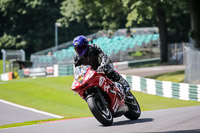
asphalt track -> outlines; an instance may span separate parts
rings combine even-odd
[[[132,68],[121,70],[119,70],[120,75],[121,74],[123,74],[127,75],[132,76],[132,75],[145,77],[150,76],[161,74],[166,73],[178,71],[185,70],[185,66],[183,65],[168,65],[166,66],[158,66],[150,67],[136,68]]]
[[[43,114],[43,112],[39,113],[38,114],[37,109],[36,111],[32,111],[28,109],[26,108],[28,107],[24,107],[24,108],[19,105],[15,106],[17,105],[11,105],[7,103],[5,103],[1,101],[0,102],[0,126],[3,125],[17,123],[25,122],[26,121],[41,120],[45,119],[56,118],[52,116],[47,114]],[[21,107],[18,107],[16,106],[20,106]],[[6,100],[5,102],[7,102]],[[1,130],[0,132],[1,133]]]
[[[138,120],[132,121],[129,120],[124,117],[115,118],[112,126],[105,127],[100,124],[94,117],[66,120],[58,121],[42,124],[34,125],[4,129],[0,129],[0,133],[200,133],[200,106],[192,106],[190,107],[185,107],[172,109],[168,109],[151,111],[144,111],[141,116]]]

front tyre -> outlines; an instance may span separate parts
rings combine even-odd
[[[105,126],[108,126],[112,124],[113,122],[113,117],[110,110],[107,105],[104,105],[100,98],[94,97],[96,96],[92,96],[88,98],[87,101],[89,107],[91,111],[94,116],[99,122]]]
[[[126,101],[125,101],[128,106],[129,110],[130,111],[127,111],[124,115],[125,117],[131,120],[136,120],[140,117],[141,113],[141,110],[139,105],[136,99],[131,92],[128,92],[128,94],[126,98]]]

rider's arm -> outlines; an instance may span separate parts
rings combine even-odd
[[[77,55],[75,55],[74,60],[74,65],[75,67],[78,66],[82,65],[82,63],[80,59]]]
[[[98,60],[99,64],[101,64],[102,66],[102,64],[106,65],[110,63],[111,63],[111,61],[109,57],[104,53],[100,47],[95,44],[93,44],[94,48],[95,46],[96,52],[98,55]]]

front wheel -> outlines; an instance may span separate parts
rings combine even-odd
[[[131,92],[128,92],[128,93],[125,103],[126,101],[127,106],[128,104],[129,111],[128,111],[123,115],[126,117],[131,120],[136,120],[140,117],[141,113],[141,110],[139,105],[136,99]]]
[[[92,96],[88,98],[87,101],[89,107],[91,111],[94,116],[99,122],[105,126],[108,126],[112,124],[113,122],[113,117],[109,108],[108,109],[108,105],[104,105],[100,98],[94,97],[96,96]]]

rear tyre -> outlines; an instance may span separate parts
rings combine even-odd
[[[131,92],[128,92],[126,100],[126,104],[128,105],[129,111],[127,111],[124,115],[125,117],[131,120],[136,120],[140,117],[141,113],[141,110],[139,105],[136,99]]]
[[[108,126],[112,124],[113,122],[113,117],[111,112],[109,108],[108,109],[108,105],[104,105],[101,100],[101,99],[94,96],[92,96],[88,98],[87,101],[89,107],[91,111],[94,116],[99,122],[105,126]]]

